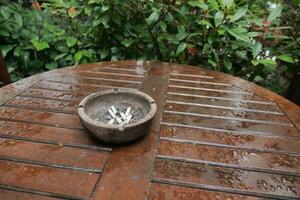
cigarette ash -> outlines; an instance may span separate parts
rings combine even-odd
[[[97,121],[109,124],[120,125],[131,124],[136,122],[140,119],[144,117],[144,115],[142,109],[137,108],[133,106],[122,104],[118,104],[120,105],[112,105],[112,106],[105,109],[101,110],[96,113],[96,118],[95,118]]]

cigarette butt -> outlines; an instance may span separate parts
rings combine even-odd
[[[112,119],[107,123],[109,124],[113,124],[115,120],[116,119]]]
[[[130,114],[126,116],[128,117],[126,118],[125,123],[129,123],[132,117],[132,115]]]
[[[119,125],[123,124],[123,121],[118,117],[116,117],[116,119]]]
[[[131,106],[129,106],[126,110],[125,115],[128,116],[129,115],[131,110]]]
[[[114,113],[115,115],[117,112],[117,111],[115,107],[113,106],[111,106],[111,109]]]
[[[114,112],[110,109],[108,109],[108,111],[112,118],[116,118],[116,116]]]
[[[123,112],[120,112],[120,114],[124,121],[128,118],[127,117]]]

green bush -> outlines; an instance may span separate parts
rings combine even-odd
[[[277,92],[283,92],[288,78],[295,71],[299,56],[300,43],[298,22],[299,22],[299,7],[296,0],[287,5],[281,1],[269,2],[261,0],[254,1],[238,0],[126,0],[56,0],[41,4],[41,8],[24,5],[24,1],[20,0],[16,3],[4,2],[0,4],[0,47],[8,65],[11,76],[15,80],[43,71],[80,63],[94,62],[104,60],[122,60],[126,59],[147,60],[157,60],[171,62],[185,63],[208,67],[212,69],[233,74],[268,87]]]

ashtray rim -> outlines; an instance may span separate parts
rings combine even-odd
[[[134,89],[128,89],[117,88],[113,89],[108,89],[103,91],[97,92],[90,94],[80,101],[78,108],[78,113],[80,118],[87,123],[96,127],[114,130],[121,130],[121,131],[127,128],[135,127],[139,125],[143,124],[152,119],[155,115],[157,108],[157,106],[155,100],[150,96],[149,95]],[[138,122],[127,124],[122,125],[110,124],[104,123],[93,119],[87,115],[85,111],[85,107],[86,103],[100,96],[108,94],[112,94],[110,93],[126,93],[133,94],[142,98],[149,102],[150,108],[149,112],[142,118],[137,121]]]

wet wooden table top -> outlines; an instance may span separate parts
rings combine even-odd
[[[123,61],[82,65],[60,69],[33,76],[0,89],[0,200],[53,200],[58,199],[127,200],[193,200],[238,199],[249,200],[274,198],[279,199],[300,199],[300,108],[287,100],[267,90],[248,82],[232,76],[196,67],[163,63]],[[76,112],[79,101],[88,94],[109,88],[133,88],[147,93],[157,101],[158,111],[148,134],[140,140],[132,144],[120,146],[110,146],[92,141],[81,123]]]

